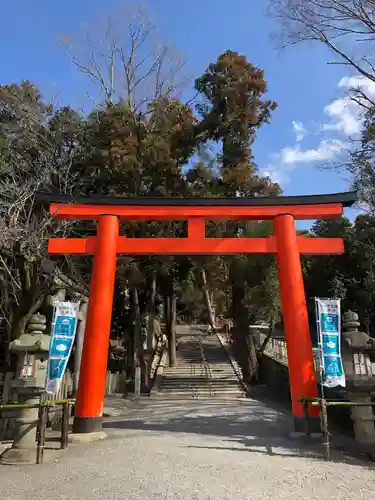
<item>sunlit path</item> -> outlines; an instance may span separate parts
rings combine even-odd
[[[351,463],[341,454],[333,455],[333,462],[324,462],[321,457],[321,449],[318,443],[303,446],[298,442],[287,438],[290,421],[285,415],[254,400],[238,400],[236,406],[229,400],[172,401],[143,399],[140,403],[118,400],[114,403],[122,414],[105,422],[105,429],[109,436],[107,440],[84,446],[70,446],[67,453],[54,462],[42,466],[21,468],[0,468],[0,477],[3,498],[36,500],[40,498],[117,500],[122,499],[234,499],[239,500],[276,498],[285,500],[371,498],[375,487],[374,472],[365,464]]]

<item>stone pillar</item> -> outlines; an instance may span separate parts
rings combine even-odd
[[[19,410],[19,415],[16,419],[16,430],[14,442],[11,448],[5,451],[1,457],[0,462],[5,465],[36,464],[36,434],[39,418],[39,408],[31,408],[29,409],[23,409]],[[42,388],[35,387],[35,379],[30,378],[22,382],[18,381],[11,386],[17,390],[19,403],[32,405],[40,403],[40,397]]]
[[[17,391],[19,403],[31,405],[39,405],[41,395],[45,388],[47,369],[48,352],[50,341],[50,336],[45,334],[46,326],[46,317],[38,314],[32,317],[28,325],[27,332],[10,344],[10,349],[14,352],[18,353],[18,378],[13,382],[12,387]],[[14,442],[12,447],[4,452],[0,458],[0,462],[7,465],[18,464],[36,464],[36,433],[38,425],[39,415],[39,408],[30,408],[28,409],[20,409],[18,417],[16,419],[16,429]]]
[[[352,311],[347,311],[343,316],[342,326],[343,334],[343,364],[346,378],[348,394],[350,401],[357,403],[371,403],[371,393],[375,390],[375,377],[373,373],[369,353],[374,350],[374,340],[367,333],[359,331],[360,324],[358,314]],[[375,443],[375,434],[374,417],[372,406],[354,406],[350,409],[355,440],[363,445],[367,445],[372,447]]]
[[[362,444],[371,445],[375,445],[375,435],[374,416],[372,406],[355,406],[351,407],[351,416],[353,423],[354,436],[356,441]],[[350,393],[349,395],[350,401],[361,403],[371,403],[371,393]]]

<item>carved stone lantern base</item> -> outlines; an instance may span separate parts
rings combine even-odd
[[[8,465],[32,464],[36,464],[36,451],[37,447],[36,440],[36,434],[39,418],[39,408],[21,409],[19,415],[16,419],[16,425],[17,429],[15,439],[12,448],[7,449],[0,457],[0,463]],[[36,380],[30,377],[24,381],[16,380],[12,386],[17,389],[20,404],[38,405],[40,402],[40,396],[42,388],[35,386]]]

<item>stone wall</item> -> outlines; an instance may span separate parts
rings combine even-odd
[[[290,391],[288,367],[284,364],[266,354],[265,354],[262,359],[260,366],[259,383],[266,386],[267,390],[267,395],[281,403],[290,404],[291,400],[290,395]]]
[[[261,361],[260,368],[259,383],[265,386],[267,396],[279,403],[286,406],[291,407],[291,402],[288,365],[287,358],[286,343],[284,339],[276,338],[271,338],[268,343]],[[330,423],[346,434],[353,435],[353,426],[351,420],[349,407],[331,407],[327,410]],[[346,391],[340,391],[333,389],[325,389],[325,397],[329,399],[335,399],[342,400],[347,398]],[[257,341],[257,345],[261,345],[265,337],[266,328],[258,327],[250,327],[255,334]],[[313,348],[317,375],[319,374],[319,369],[317,357],[317,350]]]

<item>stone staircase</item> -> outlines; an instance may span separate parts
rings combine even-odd
[[[156,392],[157,396],[169,399],[175,398],[182,399],[214,398],[221,399],[236,399],[245,397],[245,391],[231,363],[216,334],[208,335],[204,327],[194,327],[178,326],[177,331],[177,364],[173,368],[165,367]]]

